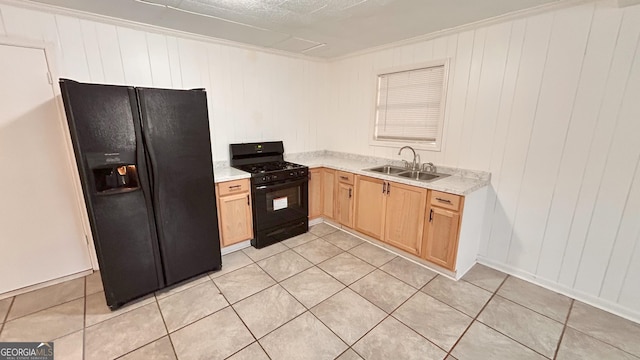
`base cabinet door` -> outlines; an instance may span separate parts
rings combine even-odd
[[[424,259],[450,270],[454,270],[458,243],[458,237],[460,225],[460,213],[436,207],[430,206],[428,217],[428,222],[425,227],[425,234]]]
[[[309,218],[313,219],[321,216],[323,211],[322,186],[322,168],[317,168],[315,169],[309,169],[309,182],[308,186],[309,190]]]
[[[322,198],[323,206],[322,215],[324,218],[333,219],[335,218],[334,202],[335,198],[336,174],[335,170],[325,168],[323,171],[322,182],[323,180],[322,189]]]
[[[383,238],[386,195],[386,182],[382,180],[363,176],[358,176],[356,182],[355,212],[354,229],[379,240]]]
[[[390,182],[387,185],[388,194],[386,201],[386,212],[384,230],[384,241],[400,249],[420,257],[422,250],[423,235],[426,207],[427,191],[426,189]]]
[[[338,185],[336,203],[336,220],[341,224],[351,228],[353,227],[354,216],[354,189],[353,185],[346,184],[339,181]]]
[[[254,238],[253,237],[252,212],[249,192],[231,195],[219,196],[219,205],[218,210],[221,241],[223,247]]]

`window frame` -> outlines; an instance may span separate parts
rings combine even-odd
[[[441,152],[444,130],[449,78],[450,62],[450,57],[431,61],[382,69],[376,72],[374,80],[375,88],[373,106],[373,115],[370,120],[369,139],[369,144],[373,146],[386,147],[392,147],[396,148],[409,145],[416,149]],[[379,90],[379,80],[380,76],[393,73],[409,71],[438,66],[443,66],[443,84],[438,132],[436,141],[432,142],[421,142],[413,140],[382,140],[376,139],[376,124]]]

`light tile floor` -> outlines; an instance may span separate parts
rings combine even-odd
[[[107,310],[99,273],[0,301],[0,341],[54,341],[55,359],[256,359],[510,359],[640,359],[640,325],[478,264],[460,281],[456,282],[325,224],[319,224],[308,233],[261,250],[250,248],[223,256],[223,269],[147,296],[114,312]]]

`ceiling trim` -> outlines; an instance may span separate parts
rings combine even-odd
[[[275,55],[323,63],[327,63],[329,59],[294,53],[271,48],[264,47],[223,39],[207,36],[192,33],[123,19],[67,8],[25,0],[0,0],[0,4],[24,8],[56,14],[75,17],[86,20],[90,20],[117,26],[122,26],[139,30],[163,35],[172,36],[214,44],[234,47],[247,50],[258,51]]]
[[[561,0],[557,2],[541,5],[532,8],[521,10],[466,24],[406,39],[374,47],[368,48],[344,55],[327,59],[330,62],[334,62],[396,47],[414,44],[420,42],[427,41],[453,34],[476,29],[487,26],[528,17],[539,14],[592,2],[596,2],[599,0]],[[620,1],[626,1],[639,2],[640,0],[617,0]]]

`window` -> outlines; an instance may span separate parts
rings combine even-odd
[[[436,64],[416,68],[391,71],[378,75],[376,110],[373,129],[373,145],[390,146],[401,146],[410,143],[421,149],[440,150],[446,90],[447,66],[446,61],[441,61]]]

